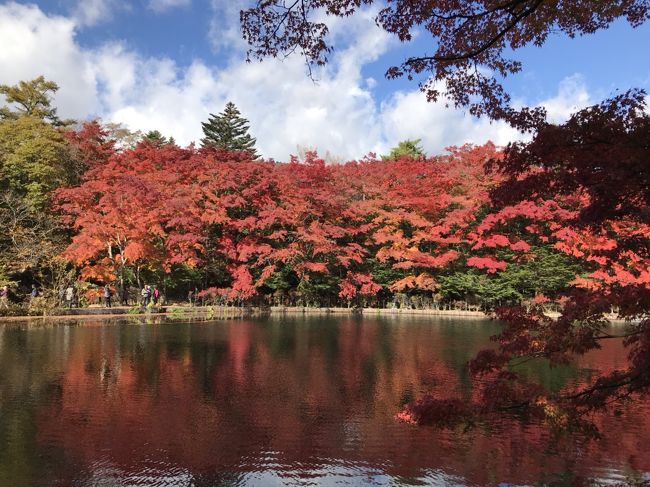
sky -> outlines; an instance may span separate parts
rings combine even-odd
[[[385,154],[401,140],[418,138],[429,155],[441,153],[446,146],[492,141],[501,146],[524,137],[507,125],[474,118],[441,102],[429,104],[414,81],[384,79],[385,70],[410,53],[430,51],[431,39],[421,34],[410,44],[401,44],[374,24],[377,5],[347,19],[333,19],[329,27],[335,49],[329,65],[315,73],[316,83],[308,77],[303,59],[297,55],[281,60],[245,63],[246,46],[239,33],[239,10],[249,5],[249,0],[47,0],[23,2],[0,1],[0,84],[12,84],[42,75],[61,86],[54,100],[61,117],[121,123],[133,130],[157,130],[184,146],[202,138],[201,123],[212,113],[220,113],[228,101],[234,102],[250,123],[250,133],[257,138],[257,149],[264,157],[284,161],[306,147],[341,160],[361,158],[370,153]],[[598,102],[619,90],[640,87],[650,91],[650,65],[646,48],[650,45],[650,24],[636,29],[619,20],[607,30],[572,40],[558,34],[541,47],[527,47],[514,53],[524,64],[523,71],[504,82],[517,104],[545,105],[552,120],[560,122],[578,109]]]

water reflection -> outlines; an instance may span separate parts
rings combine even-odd
[[[232,485],[450,485],[478,485],[550,483],[567,486],[588,478],[628,481],[650,471],[650,455],[644,454],[650,441],[650,408],[643,404],[628,408],[623,415],[596,418],[606,437],[597,443],[574,437],[551,439],[542,427],[505,419],[480,426],[468,433],[412,427],[392,420],[400,405],[429,391],[471,395],[471,383],[462,366],[486,342],[497,326],[491,322],[414,319],[340,319],[320,317],[203,323],[145,324],[96,322],[79,326],[59,325],[40,328],[0,327],[0,485],[178,485],[209,486]],[[615,345],[588,356],[578,366],[550,369],[537,364],[526,372],[558,389],[594,368],[606,370],[620,364],[625,356]]]

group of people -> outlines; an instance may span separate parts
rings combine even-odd
[[[76,291],[72,285],[68,285],[60,288],[58,296],[58,302],[59,306],[65,306],[70,308],[76,305]],[[0,309],[4,308],[5,309],[9,308],[9,304],[10,300],[16,300],[12,297],[9,285],[4,285],[0,290]],[[33,283],[29,295],[30,300],[33,300],[42,296],[41,290]]]
[[[156,306],[161,298],[160,290],[155,286],[153,287],[147,284],[142,289],[140,293],[141,297],[141,305],[146,307],[151,303]],[[103,289],[103,293],[102,294],[105,307],[112,308],[112,300],[113,292],[109,284],[106,284]],[[126,304],[125,292],[122,292],[120,300],[121,304]]]
[[[76,288],[71,284],[59,287],[58,298],[58,305],[62,307],[70,308],[79,306]],[[162,295],[157,286],[152,286],[147,284],[142,289],[140,293],[141,298],[140,304],[145,307],[152,303],[155,307],[162,299]],[[11,298],[11,292],[8,285],[5,285],[0,288],[0,309],[5,309],[9,308],[9,302]],[[113,291],[110,285],[106,284],[102,290],[102,296],[105,307],[112,308]],[[41,292],[37,286],[33,283],[29,298],[34,299],[41,296]],[[127,305],[127,298],[126,289],[118,293],[118,301],[123,305]]]
[[[62,286],[59,290],[59,296],[58,294],[59,301],[59,305],[67,308],[71,308],[74,306],[78,306],[76,291],[73,285],[70,284],[66,286]]]
[[[140,303],[144,306],[148,306],[151,302],[153,305],[157,305],[160,299],[161,295],[159,290],[155,285],[153,288],[149,285],[145,285],[141,291],[142,302]]]

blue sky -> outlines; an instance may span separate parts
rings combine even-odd
[[[383,152],[404,138],[422,138],[426,151],[438,153],[446,146],[468,142],[481,143],[491,138],[500,145],[522,136],[507,126],[473,118],[439,104],[427,104],[414,82],[384,80],[385,69],[410,53],[427,51],[430,39],[423,35],[410,44],[400,44],[373,25],[373,10],[347,20],[337,20],[332,27],[336,50],[331,65],[318,73],[316,85],[307,78],[302,60],[297,57],[282,62],[244,63],[245,45],[239,36],[238,13],[247,0],[45,0],[34,2],[0,2],[0,67],[0,83],[12,83],[44,74],[61,85],[56,101],[62,115],[84,119],[97,117],[143,131],[156,129],[186,144],[201,137],[200,124],[211,113],[220,112],[228,99],[234,101],[251,122],[251,131],[258,139],[258,147],[265,156],[282,160],[306,146],[340,159],[359,158],[369,152]],[[523,71],[504,82],[516,100],[530,105],[544,104],[553,118],[560,121],[575,109],[597,102],[617,90],[635,87],[650,88],[650,66],[644,46],[650,46],[650,24],[634,30],[621,20],[603,32],[571,40],[559,35],[551,38],[542,48],[528,47],[514,54],[525,63]]]

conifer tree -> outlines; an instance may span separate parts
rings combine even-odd
[[[382,156],[382,160],[396,160],[402,157],[409,157],[413,159],[421,159],[426,157],[424,150],[420,145],[422,139],[414,139],[416,140],[406,139],[408,140],[400,141],[396,147],[392,148],[389,154]]]
[[[157,130],[153,130],[146,133],[143,137],[143,141],[147,141],[157,146],[168,145],[174,145],[176,140],[172,137],[166,138],[161,132]]]
[[[223,112],[218,115],[210,114],[208,121],[202,123],[203,131],[205,136],[201,141],[202,147],[213,146],[231,151],[248,151],[254,159],[258,157],[255,147],[256,139],[251,136],[248,132],[249,128],[249,124],[248,120],[242,117],[240,112],[232,102],[228,102]]]

